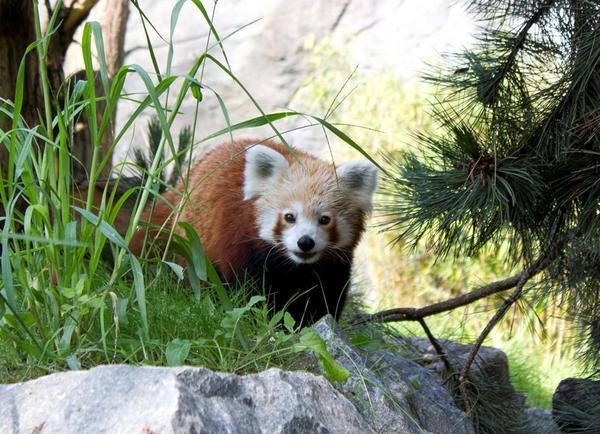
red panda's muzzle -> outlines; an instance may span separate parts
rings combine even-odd
[[[315,250],[316,245],[315,241],[311,236],[307,235],[302,235],[298,240],[296,244],[300,250],[293,249],[290,254],[293,260],[300,263],[312,263],[317,261],[320,257],[321,250]]]
[[[315,242],[311,237],[307,235],[303,235],[297,242],[298,247],[303,251],[301,252],[310,252],[310,250],[314,248],[315,244]]]
[[[317,253],[318,252],[299,252],[295,251],[294,250],[293,255],[303,260],[302,262],[311,262],[310,260],[316,257]]]

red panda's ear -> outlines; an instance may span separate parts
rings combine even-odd
[[[339,166],[336,171],[341,188],[350,193],[354,199],[358,201],[360,207],[367,215],[371,215],[373,204],[373,195],[377,187],[378,181],[378,168],[370,162],[366,160],[359,160],[346,163]]]
[[[243,186],[244,200],[248,200],[252,198],[260,196],[265,187],[271,185],[275,182],[281,172],[289,167],[289,164],[283,155],[273,149],[266,146],[257,144],[249,146],[246,151],[246,162],[244,172],[244,184]]]

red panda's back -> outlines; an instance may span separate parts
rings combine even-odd
[[[245,163],[244,150],[252,141],[245,141],[222,144],[207,152],[192,166],[188,182],[180,184],[179,189],[186,201],[186,191],[189,195],[179,220],[191,224],[199,235],[206,255],[223,275],[228,276],[231,269],[238,270],[245,265],[247,253],[257,239],[254,212],[252,204],[243,200],[243,176]]]

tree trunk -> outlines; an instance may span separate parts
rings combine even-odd
[[[129,0],[97,0],[96,6],[90,13],[89,20],[99,22],[102,30],[107,71],[110,85],[119,68],[122,66],[124,54],[124,43],[126,27],[129,14]],[[91,165],[92,150],[89,145],[90,139],[86,117],[82,116],[77,129],[72,152],[76,160],[83,164],[74,167],[74,178],[79,181],[88,178],[88,171]],[[72,74],[76,77],[85,77],[82,52],[79,44],[73,44],[69,50],[65,64],[65,70],[68,75]],[[113,131],[110,127],[104,134],[101,141],[101,154],[105,156],[113,142]],[[95,87],[96,95],[100,96],[105,95],[100,78],[96,75]],[[98,102],[98,125],[101,119],[106,105],[102,102]],[[105,178],[109,176],[111,167],[110,162],[104,168],[102,173]],[[75,39],[81,37],[79,32]],[[117,113],[112,113],[113,119]],[[94,69],[98,70],[98,64]]]
[[[31,1],[0,0],[0,98],[14,102],[18,69],[28,45],[36,39],[33,9],[35,4]],[[38,124],[38,109],[43,106],[43,95],[40,81],[37,52],[34,50],[27,55],[25,61],[23,107],[21,114],[29,126]],[[8,160],[8,149],[0,144],[0,164],[2,177],[6,176]],[[0,129],[5,132],[11,130],[11,119],[5,115],[0,122]]]
[[[98,4],[96,20],[100,21],[102,27],[109,77],[111,81],[121,65],[123,58],[123,49],[126,25],[129,13],[129,0],[73,0],[63,2],[59,15],[61,25],[50,41],[46,63],[53,100],[61,104],[59,92],[64,81],[63,66],[66,53],[72,42],[76,29],[84,22],[92,8]],[[28,46],[36,40],[34,11],[38,3],[32,0],[0,0],[0,97],[11,102],[15,100],[17,76],[18,70]],[[25,59],[22,116],[28,126],[32,127],[38,124],[44,112],[44,102],[37,50],[32,50]],[[75,164],[73,176],[80,179],[87,177],[91,168],[91,144],[86,120],[82,119],[80,133],[76,134],[72,151],[74,159],[82,164]],[[9,175],[8,160],[9,152],[4,143],[0,143],[0,178],[5,179]],[[102,139],[101,152],[104,156],[112,143],[112,130],[110,126]],[[6,132],[11,130],[11,118],[0,115],[0,130]],[[97,96],[103,95],[103,88],[96,82]],[[110,171],[110,161],[102,172],[107,176]],[[0,218],[6,214],[0,201]],[[101,117],[104,110],[100,105],[98,112]]]
[[[35,4],[31,1],[22,1],[0,0],[0,97],[4,100],[14,102],[16,91],[17,74],[25,52],[29,44],[36,40],[33,9]],[[38,124],[38,109],[43,106],[43,94],[40,80],[38,54],[34,49],[25,57],[25,64],[23,90],[23,103],[21,114],[28,126]],[[9,150],[4,143],[0,143],[0,176],[5,180],[9,173]],[[12,121],[10,117],[5,115],[0,115],[0,131],[6,132],[12,129]],[[4,205],[0,200],[0,217],[5,215]],[[7,110],[12,111],[10,106],[6,107],[4,101],[0,101],[0,106],[5,106]],[[24,205],[22,200],[15,205],[20,208]],[[0,192],[1,198],[8,192]],[[0,184],[5,186],[4,182]]]
[[[106,58],[109,80],[112,81],[118,70],[122,65],[124,56],[124,44],[126,27],[129,15],[129,0],[100,0],[96,10],[98,13],[98,20],[101,24],[104,41]]]

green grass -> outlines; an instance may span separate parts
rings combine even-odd
[[[271,125],[274,136],[283,137],[274,123],[289,116],[308,116],[351,146],[361,149],[336,126],[319,117],[293,112],[266,113],[228,67],[219,36],[201,2],[193,1],[199,18],[210,30],[205,50],[185,75],[171,75],[174,52],[163,66],[154,61],[154,71],[147,71],[138,65],[125,65],[111,81],[102,55],[104,48],[99,24],[90,22],[84,26],[82,46],[87,80],[78,81],[66,94],[64,106],[52,115],[53,97],[43,65],[41,71],[47,96],[46,105],[39,109],[48,115],[39,126],[25,125],[20,115],[24,90],[22,76],[18,81],[15,102],[2,100],[2,114],[12,119],[12,129],[2,134],[2,145],[10,150],[9,174],[0,180],[0,200],[8,216],[0,221],[2,274],[0,278],[0,382],[18,381],[61,370],[86,368],[105,363],[124,363],[163,365],[195,364],[230,372],[256,372],[272,366],[299,367],[305,363],[298,353],[308,348],[315,350],[333,379],[345,374],[329,361],[322,340],[309,330],[300,330],[291,318],[280,313],[268,313],[263,298],[250,297],[244,289],[231,293],[219,282],[202,252],[199,240],[193,238],[182,252],[194,260],[185,280],[181,280],[181,267],[168,255],[152,261],[130,255],[127,244],[139,222],[143,208],[152,199],[166,167],[172,164],[181,175],[186,172],[170,131],[185,97],[196,101],[198,113],[202,111],[202,92],[210,91],[202,82],[203,65],[209,61],[235,82],[262,115],[199,138],[193,128],[189,131],[194,145],[242,129]],[[89,123],[93,160],[88,179],[92,187],[106,171],[113,152],[142,113],[154,113],[162,133],[155,146],[153,157],[143,172],[145,182],[119,198],[108,189],[102,192],[90,187],[83,203],[73,206],[70,149],[77,120],[85,112]],[[123,97],[136,102],[138,107],[120,131],[114,131],[114,143],[106,156],[101,153],[102,137],[112,125],[113,110]],[[136,200],[128,232],[123,238],[112,226],[126,199]],[[123,95],[124,83],[134,75],[147,86],[144,95]],[[95,93],[92,52],[97,52],[104,97]],[[173,9],[168,41],[172,41],[183,2],[178,2]],[[47,39],[42,34],[30,48],[45,56]],[[115,180],[133,163],[123,162],[112,168]],[[225,118],[230,119],[222,99],[217,95]],[[156,59],[153,45],[149,47],[149,56]],[[46,34],[52,33],[54,23],[52,19]],[[93,203],[100,204],[100,209],[92,212]],[[214,57],[221,52],[225,63]]]

